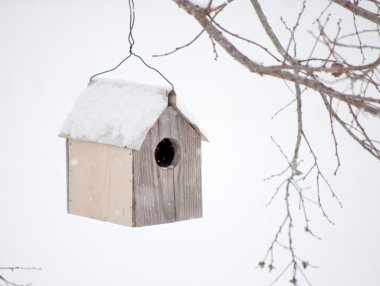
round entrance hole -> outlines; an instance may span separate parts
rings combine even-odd
[[[156,162],[160,167],[165,168],[172,168],[178,163],[179,159],[179,151],[178,144],[172,139],[166,138],[161,141],[160,141],[155,150],[155,158]]]

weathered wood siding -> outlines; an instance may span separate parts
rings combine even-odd
[[[180,142],[181,146],[181,157],[179,163],[174,169],[175,198],[176,202],[176,220],[185,220],[193,218],[198,218],[202,217],[201,166],[201,136],[180,116],[178,114],[172,122],[171,128],[172,136]]]
[[[149,132],[144,142],[140,151],[133,151],[133,164],[134,208],[135,212],[134,225],[139,226],[164,223],[202,217],[201,176],[201,139],[199,134],[177,113],[173,107],[168,107],[161,116],[154,126]],[[165,138],[173,139],[180,146],[177,150],[180,154],[179,162],[174,167],[164,168],[159,167],[156,163],[154,154],[156,146]]]
[[[124,225],[132,226],[132,150],[109,145],[73,140],[68,140],[67,146],[68,150],[67,166],[68,172],[68,212],[74,214]]]

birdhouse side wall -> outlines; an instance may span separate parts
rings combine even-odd
[[[169,106],[163,113],[153,127],[149,131],[140,151],[133,151],[133,182],[135,203],[134,207],[135,219],[135,226],[140,226],[165,223],[194,218],[202,217],[201,174],[201,140],[200,136],[177,112],[174,108]],[[179,155],[178,160],[175,165],[164,168],[159,166],[155,159],[155,151],[158,144],[166,137],[176,143],[176,156]]]
[[[74,214],[123,225],[132,226],[132,150],[115,146],[91,142],[68,139],[67,144],[68,197],[68,212]]]

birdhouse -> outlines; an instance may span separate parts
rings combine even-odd
[[[66,138],[67,170],[68,213],[129,226],[142,226],[166,223],[202,217],[201,164],[201,140],[207,140],[196,125],[188,119],[184,113],[178,109],[175,103],[175,94],[163,88],[114,80],[102,79],[91,82],[87,88],[80,96],[65,121],[59,136]]]

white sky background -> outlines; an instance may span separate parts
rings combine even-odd
[[[128,52],[128,4],[126,0],[110,0],[22,1],[0,0],[0,266],[29,266],[42,267],[43,271],[0,273],[19,283],[31,282],[35,285],[166,285],[268,285],[277,276],[255,269],[258,261],[262,259],[284,213],[281,197],[270,207],[264,207],[277,184],[262,182],[264,178],[283,169],[286,163],[270,140],[271,134],[290,152],[295,140],[295,116],[293,106],[271,121],[273,114],[293,98],[282,81],[251,74],[219,49],[219,61],[213,61],[212,47],[206,35],[191,47],[165,58],[153,59],[152,54],[168,51],[188,41],[200,31],[196,22],[171,1],[136,1],[135,51],[165,74],[174,83],[178,96],[178,106],[182,104],[192,112],[209,136],[210,143],[203,143],[203,171],[204,219],[140,228],[130,228],[66,214],[65,141],[57,136],[65,118],[77,96],[86,86],[91,75],[109,68],[119,62]],[[380,232],[379,184],[380,164],[338,131],[342,167],[335,178],[332,174],[335,166],[333,143],[329,135],[327,115],[323,111],[322,102],[311,97],[305,104],[306,131],[320,156],[320,162],[344,205],[342,210],[333,202],[326,205],[336,225],[332,226],[321,219],[319,211],[312,212],[314,230],[324,239],[318,242],[300,232],[295,241],[302,257],[321,267],[307,271],[309,279],[316,285],[374,285],[379,282]],[[257,41],[267,41],[248,1],[237,0],[224,17],[241,35],[254,36]],[[136,61],[130,61],[108,76],[161,85],[163,80]],[[263,8],[274,16],[281,15],[290,20],[295,18],[300,4],[296,1],[267,1]],[[287,262],[286,253],[279,253],[277,265]],[[277,285],[288,285],[289,274]]]

